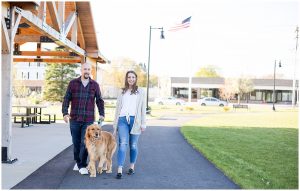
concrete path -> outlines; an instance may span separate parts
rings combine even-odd
[[[147,120],[148,127],[147,131],[140,136],[139,147],[139,154],[136,166],[136,172],[133,176],[123,175],[123,179],[119,180],[115,179],[117,169],[116,158],[116,154],[114,155],[113,164],[113,174],[106,174],[98,175],[95,179],[88,176],[83,176],[72,170],[74,163],[72,157],[72,147],[69,147],[41,167],[14,187],[14,189],[233,189],[240,188],[229,179],[219,170],[199,153],[189,145],[180,133],[179,126],[185,122],[199,116],[181,115],[167,115],[155,120]],[[111,125],[106,125],[104,129],[111,131]],[[125,171],[128,166],[128,155],[126,159]]]

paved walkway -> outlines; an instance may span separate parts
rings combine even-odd
[[[140,137],[139,146],[139,155],[136,167],[136,172],[133,176],[123,175],[124,178],[120,180],[115,179],[117,169],[116,158],[116,154],[114,155],[113,164],[113,174],[106,174],[98,175],[95,179],[88,176],[83,176],[72,170],[73,164],[72,147],[69,147],[39,168],[32,173],[32,174],[12,188],[15,189],[230,189],[239,188],[211,163],[207,160],[197,151],[192,148],[184,139],[179,130],[179,126],[184,122],[199,116],[168,115],[156,120],[147,120],[148,127],[147,131]],[[111,131],[111,126],[106,124],[105,129]],[[126,166],[128,168],[128,157],[127,155]]]

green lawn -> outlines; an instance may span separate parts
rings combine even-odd
[[[221,113],[204,117],[187,123],[181,130],[186,139],[197,149],[202,153],[220,169],[235,182],[243,188],[248,189],[298,189],[298,110],[282,109],[275,112],[264,110],[259,110],[252,112],[237,112]]]

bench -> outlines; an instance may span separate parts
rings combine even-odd
[[[44,116],[48,116],[48,120],[46,121],[44,121],[40,120],[40,123],[46,124],[55,123],[56,121],[56,114],[54,113],[46,113],[48,114],[43,114]],[[53,120],[51,120],[51,116],[53,116]]]
[[[28,127],[30,123],[33,122],[34,118],[38,117],[39,116],[41,115],[37,114],[28,114],[28,115],[24,113],[12,113],[12,115],[14,118],[14,123],[21,123],[21,127],[24,128],[24,126],[25,122]],[[17,117],[20,117],[21,119],[21,121],[17,121]]]
[[[237,110],[235,109],[239,108],[243,108],[248,110],[248,108],[249,110],[248,105],[238,104],[233,104],[233,109]]]

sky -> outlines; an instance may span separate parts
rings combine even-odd
[[[295,68],[296,26],[299,25],[299,1],[293,0],[226,0],[222,1],[208,0],[153,0],[149,1],[143,0],[92,0],[91,2],[99,49],[104,56],[110,60],[122,57],[130,58],[139,63],[148,63],[149,34],[150,27],[164,27],[165,39],[160,39],[160,30],[153,29],[151,37],[151,49],[150,74],[173,76],[187,76],[191,73],[195,73],[200,68],[209,65],[214,65],[221,76],[228,77],[248,76],[259,77],[273,74],[275,60],[281,60],[282,67],[276,69],[277,74],[282,74],[287,79],[293,79]],[[175,32],[167,31],[170,27],[180,22],[191,15],[191,27]],[[298,58],[296,64],[299,65]],[[298,73],[298,65],[296,70]]]

